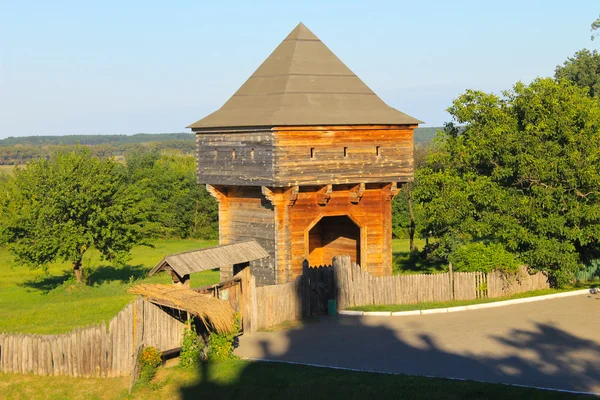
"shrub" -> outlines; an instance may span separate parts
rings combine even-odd
[[[207,357],[208,361],[221,361],[236,358],[233,353],[234,347],[234,340],[240,330],[239,318],[237,316],[236,319],[233,332],[225,334],[221,334],[213,332],[209,335],[207,345]]]
[[[461,272],[490,272],[500,270],[509,273],[517,272],[519,264],[515,256],[507,251],[502,245],[495,243],[485,244],[481,242],[474,242],[459,247],[449,255],[449,260],[453,265],[454,271]]]
[[[145,347],[139,355],[138,361],[140,368],[140,375],[139,382],[143,383],[147,383],[151,381],[154,377],[156,373],[157,368],[161,365],[162,361],[161,354],[159,350],[154,347]]]
[[[203,343],[200,339],[196,331],[192,318],[191,320],[187,321],[187,326],[184,331],[183,339],[181,347],[179,366],[186,368],[189,368],[197,365],[200,361],[203,348]]]

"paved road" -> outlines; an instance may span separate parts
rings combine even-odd
[[[288,361],[393,373],[459,378],[579,391],[600,393],[600,295],[586,295],[473,311],[406,317],[360,317],[352,316],[322,317],[319,322],[284,331],[247,334],[242,336],[236,353],[241,357]]]

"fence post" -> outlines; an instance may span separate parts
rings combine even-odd
[[[455,298],[454,288],[453,269],[452,263],[450,262],[448,267],[449,285],[450,290],[451,300],[454,300]]]

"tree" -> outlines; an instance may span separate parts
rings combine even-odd
[[[591,51],[586,48],[577,52],[574,56],[567,59],[562,66],[557,66],[555,72],[555,78],[559,80],[565,79],[575,84],[581,88],[588,88],[589,95],[594,97],[600,94],[600,54],[595,50]]]
[[[528,86],[518,83],[502,97],[470,89],[457,98],[449,109],[454,121],[446,125],[443,134],[444,146],[428,158],[427,163],[417,174],[419,185],[413,195],[423,206],[425,226],[442,242],[436,254],[446,258],[460,246],[470,242],[498,243],[534,269],[548,271],[557,285],[568,283],[585,260],[600,252],[600,104],[589,96],[587,91],[564,81],[537,79]]]
[[[4,186],[6,195],[0,203],[0,216],[2,223],[0,234],[0,243],[7,244],[16,261],[34,267],[41,267],[55,261],[71,261],[77,281],[82,282],[82,262],[85,252],[92,247],[96,248],[103,258],[119,264],[125,260],[133,246],[140,244],[153,232],[153,224],[147,221],[147,195],[138,187],[125,185],[125,170],[113,160],[101,160],[91,157],[88,150],[79,148],[75,151],[55,153],[49,160],[41,159],[31,162],[25,168],[16,168],[13,176]]]
[[[414,188],[418,185],[418,180],[404,184],[401,191],[394,199],[392,206],[393,213],[392,216],[393,236],[397,238],[405,238],[407,235],[409,239],[409,247],[411,251],[416,250],[414,240],[420,225],[420,208],[418,203],[414,202],[413,195]],[[427,155],[434,147],[434,143],[422,143],[420,144],[415,144],[414,153],[414,167],[416,171],[424,165]]]
[[[130,184],[135,184],[145,188],[149,194],[152,205],[152,219],[162,226],[161,236],[196,237],[207,239],[217,238],[218,229],[218,207],[216,201],[212,198],[203,185],[198,185],[196,181],[195,161],[194,157],[181,154],[177,152],[165,152],[161,154],[155,151],[136,151],[128,154],[127,159],[128,180]]]
[[[594,40],[597,35],[598,37],[598,32],[595,32],[600,29],[600,16],[599,18],[592,22],[591,27],[592,37],[591,35],[591,40]]]

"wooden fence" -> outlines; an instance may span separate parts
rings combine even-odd
[[[136,351],[140,344],[157,347],[161,351],[179,347],[182,339],[184,324],[158,307],[142,299],[139,299],[127,306],[109,322],[108,327],[105,323],[76,329],[69,333],[56,335],[0,334],[0,373],[30,373],[38,375],[66,375],[88,377],[113,377],[129,375],[132,371]]]
[[[351,262],[349,256],[336,256],[333,263],[334,273],[337,289],[336,297],[338,302],[338,308],[342,309],[355,306],[397,304],[413,304],[425,302],[438,302],[454,300],[470,300],[489,297],[494,298],[534,290],[550,288],[547,275],[541,272],[530,276],[524,266],[517,275],[506,275],[499,272],[489,273],[474,272],[470,273],[449,271],[448,273],[434,274],[399,275],[383,277],[375,277],[371,275],[356,264]]]

